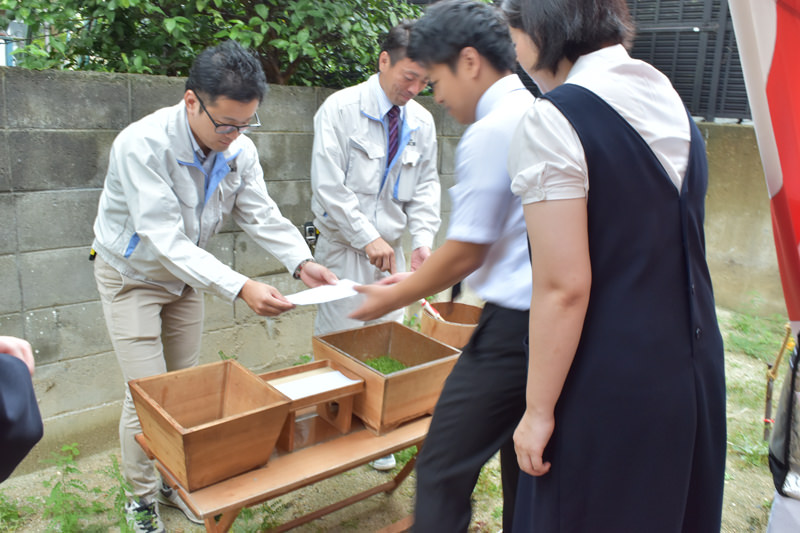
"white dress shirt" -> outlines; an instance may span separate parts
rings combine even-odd
[[[647,63],[631,58],[622,45],[613,45],[579,57],[568,74],[566,82],[586,88],[604,100],[624,118],[642,137],[652,150],[679,192],[688,165],[690,138],[689,118],[684,104],[666,76]],[[586,197],[590,188],[586,161],[582,145],[572,125],[551,102],[545,99],[538,99],[517,128],[509,158],[509,172],[512,178],[512,192],[521,198],[523,204],[547,200],[570,199]]]
[[[513,74],[498,80],[481,96],[476,109],[476,120],[463,134],[456,151],[455,185],[449,190],[453,206],[447,233],[448,240],[492,245],[483,264],[465,279],[467,283],[483,300],[512,309],[526,310],[530,307],[531,287],[531,271],[527,245],[525,223],[520,202],[508,189],[509,177],[506,164],[512,136],[525,111],[533,104],[533,97],[524,86],[517,75]]]

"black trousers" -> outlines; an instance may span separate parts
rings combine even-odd
[[[528,312],[509,309],[487,303],[470,341],[465,347],[447,380],[435,409],[429,432],[421,450],[417,467],[417,485],[414,533],[439,533],[467,531],[471,516],[471,495],[482,466],[500,449],[504,504],[503,530],[511,530],[519,471],[512,439],[513,432],[524,411],[527,373],[527,352],[523,345],[528,329]]]

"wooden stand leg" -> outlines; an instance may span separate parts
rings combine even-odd
[[[383,492],[388,494],[394,491],[399,485],[412,471],[415,463],[417,454],[415,454],[394,478],[384,483],[356,494],[350,497],[285,523],[273,529],[269,530],[272,533],[281,533],[287,531],[321,517],[341,509],[379,493]],[[405,529],[396,529],[397,533]],[[400,522],[405,522],[406,519]]]
[[[350,431],[352,420],[353,404],[354,396],[340,398],[334,402],[327,402],[317,406],[317,414],[322,418],[338,429],[340,433],[345,434]],[[334,403],[337,406],[334,408]]]
[[[204,518],[206,519],[204,521],[207,533],[226,533],[231,527],[239,513],[239,510],[224,513],[215,518],[215,517]]]

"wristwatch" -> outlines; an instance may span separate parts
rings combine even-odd
[[[302,278],[301,277],[300,275],[305,264],[309,262],[314,262],[316,261],[312,258],[308,258],[300,262],[298,266],[296,268],[293,273],[293,278],[298,280]]]

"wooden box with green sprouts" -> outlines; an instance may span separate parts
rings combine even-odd
[[[355,397],[353,412],[369,429],[380,435],[392,430],[402,423],[431,413],[440,394],[445,380],[455,363],[460,351],[396,322],[388,322],[313,337],[312,342],[316,359],[328,359],[362,378],[365,384],[364,392]]]

